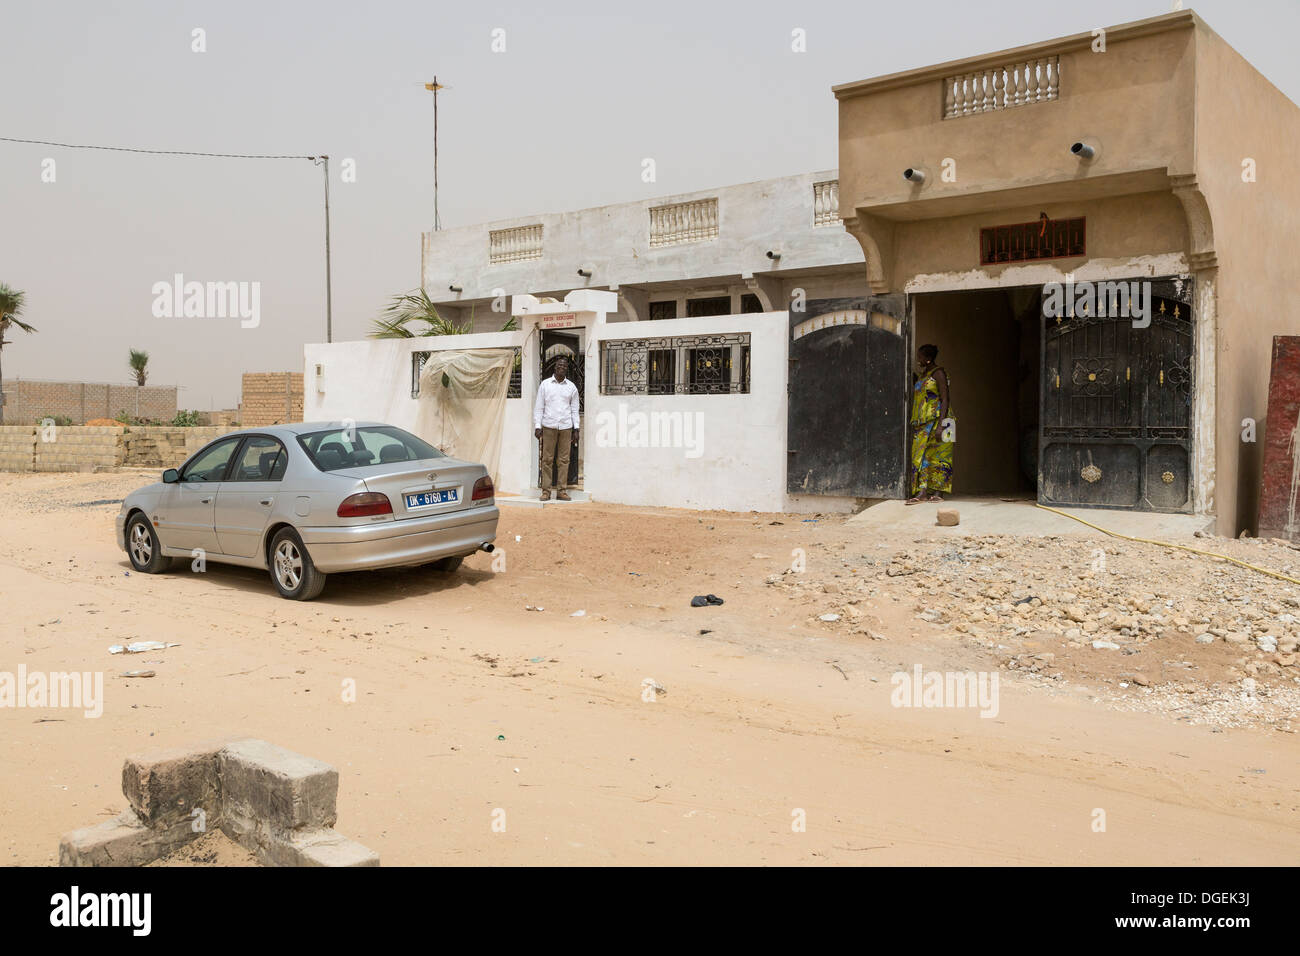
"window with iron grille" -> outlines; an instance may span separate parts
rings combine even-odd
[[[522,366],[521,349],[517,347],[513,349],[514,357],[507,393],[507,398],[522,398]],[[420,394],[420,376],[424,365],[432,353],[427,351],[412,352],[412,369],[411,398],[418,398]]]
[[[1051,220],[1044,218],[1030,222],[980,229],[980,260],[982,265],[1082,256],[1086,254],[1086,219],[1081,217],[1067,220]]]
[[[705,298],[687,299],[687,317],[701,317],[722,316],[731,314],[732,309],[730,295]]]
[[[668,301],[651,302],[649,308],[650,313],[649,316],[650,320],[676,319],[677,315],[677,304],[675,300],[666,300]]]
[[[731,333],[725,334],[636,339],[608,340],[601,343],[601,394],[617,395],[720,394],[747,394],[750,390],[750,333]]]

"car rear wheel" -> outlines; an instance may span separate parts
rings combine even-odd
[[[300,537],[293,528],[283,528],[273,537],[270,550],[269,571],[274,585],[282,597],[293,600],[311,600],[320,594],[326,582],[326,575],[316,569]]]
[[[431,565],[434,570],[451,573],[459,569],[464,559],[464,556],[453,556],[444,558],[434,562]]]
[[[150,522],[144,514],[136,513],[129,522],[126,529],[127,551],[132,565],[138,572],[154,574],[161,573],[171,565],[171,559],[163,555],[159,539]]]

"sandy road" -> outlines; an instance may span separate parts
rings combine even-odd
[[[386,864],[499,863],[1172,864],[1280,864],[1300,861],[1300,742],[1295,734],[1196,727],[1098,707],[1083,693],[1049,694],[1013,680],[1002,682],[998,717],[984,720],[973,710],[900,709],[890,706],[890,674],[901,669],[988,666],[969,650],[914,636],[902,613],[880,612],[885,641],[855,640],[821,630],[762,578],[783,565],[792,547],[816,548],[858,533],[835,520],[643,511],[612,507],[503,511],[504,574],[478,554],[456,576],[416,570],[332,578],[321,600],[303,604],[278,599],[264,573],[218,567],[153,576],[134,574],[111,538],[113,506],[78,503],[119,497],[147,479],[125,475],[0,476],[0,670],[104,670],[105,712],[96,720],[66,711],[0,710],[0,861],[53,864],[61,832],[106,818],[126,805],[117,786],[125,753],[229,734],[257,735],[340,768],[339,830],[376,849]],[[150,639],[181,642],[165,652],[110,657],[108,644]],[[723,608],[690,609],[689,596],[709,591],[727,599]],[[646,676],[668,689],[652,703],[642,699]],[[123,669],[155,669],[151,679],[122,679]],[[505,810],[506,832],[491,830],[496,809]],[[1096,809],[1105,811],[1106,832],[1092,830]],[[356,703],[343,701],[345,681],[355,681]]]

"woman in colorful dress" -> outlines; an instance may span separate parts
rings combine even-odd
[[[949,383],[945,370],[935,365],[939,348],[927,343],[918,349],[910,418],[912,433],[909,476],[911,497],[905,503],[911,505],[927,500],[935,502],[943,501],[942,494],[951,493],[951,484],[956,423],[949,407]]]

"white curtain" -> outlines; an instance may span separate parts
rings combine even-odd
[[[448,455],[463,460],[482,463],[498,485],[502,442],[505,424],[506,400],[516,350],[483,348],[432,352],[422,368],[420,376],[420,398],[434,407],[437,419],[435,444]]]

